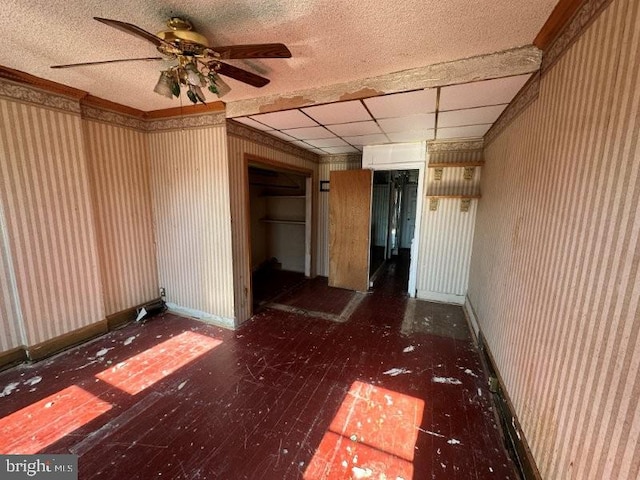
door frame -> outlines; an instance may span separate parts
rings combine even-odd
[[[414,239],[412,243],[408,285],[407,289],[410,297],[415,298],[417,294],[417,282],[418,260],[420,249],[420,238],[422,218],[422,212],[424,200],[423,196],[425,179],[426,164],[426,160],[422,161],[389,163],[376,163],[368,165],[369,169],[375,171],[412,170],[418,170],[418,182],[416,198],[416,222],[414,232]]]
[[[258,156],[252,154],[244,153],[243,176],[244,204],[244,242],[247,258],[248,272],[246,272],[248,280],[248,290],[247,294],[249,318],[253,315],[253,282],[252,259],[250,198],[249,181],[249,167],[254,165],[265,169],[298,175],[306,177],[305,190],[306,199],[305,204],[305,275],[309,277],[315,276],[314,268],[315,250],[314,240],[315,236],[315,220],[314,216],[315,210],[315,192],[313,188],[316,184],[315,178],[316,176],[313,170]]]

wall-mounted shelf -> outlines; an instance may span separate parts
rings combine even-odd
[[[452,195],[444,194],[427,194],[426,196],[430,198],[443,199],[480,199],[482,195],[478,194],[465,195],[461,195],[451,194]]]
[[[429,163],[427,168],[450,168],[473,167],[479,167],[484,166],[484,161],[476,161],[472,162],[451,162]]]
[[[267,218],[263,218],[259,221],[266,223],[282,224],[299,225],[305,225],[305,221],[303,220],[291,220],[277,219]]]

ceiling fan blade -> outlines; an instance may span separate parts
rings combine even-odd
[[[268,44],[258,44],[240,45],[216,47],[211,48],[216,52],[219,53],[222,59],[239,59],[262,58],[290,58],[292,55],[288,48],[283,43],[272,43]]]
[[[220,62],[218,68],[214,69],[220,74],[253,86],[259,88],[268,84],[270,80],[266,78],[229,64]]]
[[[51,66],[50,68],[58,69],[76,67],[97,65],[124,62],[138,61],[142,61],[163,60],[163,57],[143,57],[145,58],[123,59],[119,59],[102,61],[88,62],[76,63],[72,64],[56,65]]]
[[[146,40],[152,43],[157,47],[164,46],[174,48],[171,44],[151,33],[135,25],[120,21],[98,17],[93,17],[95,20],[130,34]]]

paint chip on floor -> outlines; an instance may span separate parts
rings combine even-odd
[[[130,345],[136,338],[136,336],[133,336],[129,337],[125,340],[124,339],[123,345]]]
[[[412,373],[412,371],[405,368],[393,368],[382,373],[385,375],[393,376],[397,376],[403,374],[407,374]]]
[[[432,382],[435,383],[445,384],[458,385],[462,384],[462,382],[458,379],[450,377],[439,377],[437,376],[432,378]]]
[[[19,383],[20,382],[12,382],[5,386],[3,390],[0,394],[0,397],[4,397],[10,395],[18,387]]]
[[[462,443],[458,440],[454,438],[451,439],[446,442],[451,445],[458,445]]]
[[[108,348],[103,348],[96,353],[96,357],[102,357],[107,354],[109,350],[113,349],[115,347],[110,347]]]
[[[373,472],[371,469],[367,468],[353,467],[352,470],[352,474],[354,479],[362,479],[371,478],[373,474]]]
[[[37,384],[41,382],[42,378],[41,376],[35,376],[29,379],[24,382],[25,385],[32,386]]]
[[[414,351],[415,349],[416,348],[412,345],[410,346],[408,346],[405,348],[403,350],[404,353],[408,353]]]

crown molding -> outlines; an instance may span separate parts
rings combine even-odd
[[[470,139],[468,140],[438,141],[438,140],[427,142],[427,149],[428,153],[432,153],[456,151],[482,150],[484,145],[484,139]]]
[[[0,96],[10,99],[15,100],[55,109],[65,112],[76,114],[81,114],[81,109],[78,100],[61,94],[55,93],[32,86],[8,80],[0,76]]]
[[[194,128],[199,128],[211,126],[219,126],[225,124],[225,112],[217,112],[215,113],[211,113],[199,115],[192,115],[180,117],[165,118],[161,118],[154,120],[147,120],[145,123],[145,130],[148,132],[154,132],[170,130],[180,130]]]
[[[342,154],[326,155],[320,156],[319,163],[322,164],[339,164],[362,163],[362,153],[350,153],[348,154]]]
[[[563,19],[561,28],[558,28],[553,37],[549,37],[546,41],[541,69],[542,74],[546,73],[563,55],[570,47],[585,31],[606,7],[610,4],[612,0],[561,0],[556,9],[564,4],[567,4],[566,10],[569,17]],[[547,22],[551,21],[556,10],[555,9]]]

